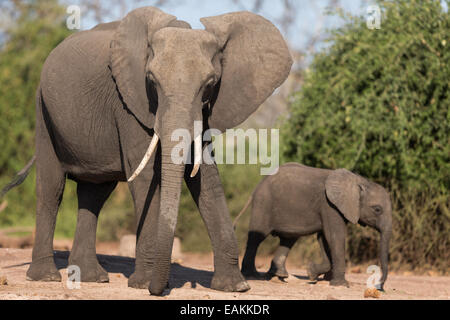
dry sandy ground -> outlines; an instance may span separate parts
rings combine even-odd
[[[68,251],[55,251],[56,265],[63,276],[63,281],[59,283],[30,282],[25,280],[25,274],[31,260],[31,249],[0,249],[0,276],[6,276],[8,285],[0,285],[0,300],[7,299],[155,299],[176,299],[199,300],[204,299],[239,300],[258,300],[273,299],[277,300],[328,299],[336,300],[347,299],[364,299],[363,294],[368,275],[364,273],[348,273],[347,280],[351,283],[351,288],[335,287],[330,287],[327,281],[320,281],[316,284],[310,284],[306,276],[306,271],[287,265],[291,275],[285,283],[275,279],[268,281],[249,281],[252,289],[245,293],[227,293],[215,291],[209,288],[212,275],[212,256],[185,254],[180,264],[173,264],[171,269],[170,288],[163,297],[150,296],[147,290],[132,289],[127,287],[127,279],[134,269],[134,259],[108,255],[99,255],[100,262],[109,273],[110,283],[101,284],[93,283],[82,283],[80,289],[68,289],[66,282]],[[390,275],[385,286],[385,290],[380,299],[449,299],[450,277],[409,276],[399,275]],[[261,271],[268,269],[268,258],[257,260],[257,265],[261,267]]]

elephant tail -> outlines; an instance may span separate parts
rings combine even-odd
[[[13,180],[0,191],[0,199],[2,199],[5,194],[13,188],[22,184],[28,175],[36,159],[36,155],[35,154],[32,158],[21,171],[18,172]]]
[[[249,198],[246,204],[242,210],[240,212],[236,218],[234,219],[233,224],[233,229],[237,228],[236,227],[236,225],[241,216],[243,215],[250,205],[253,199],[253,193]]]

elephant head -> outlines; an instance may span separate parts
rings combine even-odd
[[[166,286],[169,274],[170,257],[178,211],[182,181],[185,169],[185,164],[174,164],[171,160],[171,153],[177,142],[172,141],[171,136],[175,129],[185,128],[192,134],[194,130],[194,121],[199,121],[206,127],[224,130],[234,127],[242,122],[259,107],[288,76],[292,63],[291,57],[285,41],[276,27],[260,16],[247,12],[239,12],[201,19],[206,30],[192,30],[189,25],[153,7],[144,7],[130,12],[120,23],[111,46],[110,62],[112,73],[123,101],[128,109],[142,125],[154,133],[152,141],[141,164],[130,179],[134,179],[144,167],[160,142],[161,148],[161,199],[157,233],[158,250],[150,287],[151,294],[160,294]],[[200,167],[202,148],[202,135],[194,138],[194,164],[191,176],[195,176]]]
[[[368,225],[380,232],[380,236],[379,255],[382,272],[382,276],[380,280],[382,288],[387,278],[388,270],[389,242],[392,234],[392,208],[389,194],[384,188],[377,184],[367,180],[345,169],[339,169],[332,172],[328,177],[325,183],[326,194],[328,199],[342,214],[347,220],[354,224],[358,222],[364,225]]]

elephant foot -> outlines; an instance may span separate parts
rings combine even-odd
[[[61,282],[62,277],[60,273],[57,269],[55,265],[53,256],[42,259],[34,259],[31,264],[26,274],[26,279],[30,281],[58,282]]]
[[[323,279],[326,281],[331,281],[332,279],[332,272],[330,271],[326,273],[325,272]]]
[[[307,271],[308,277],[311,282],[316,283],[318,281],[319,273],[316,271],[315,266],[314,264],[310,264],[307,269]]]
[[[330,281],[330,285],[333,286],[343,286],[349,288],[347,287],[351,287],[350,286],[347,280],[343,279],[333,279]]]
[[[332,271],[330,270],[330,266],[322,264],[316,265],[318,264],[310,263],[307,269],[307,272],[310,282],[315,283],[317,282],[320,275],[324,274],[324,280],[330,281],[332,278]]]
[[[272,260],[271,266],[267,274],[268,277],[272,277],[276,276],[281,279],[285,279],[289,277],[289,274],[284,266],[280,266],[278,265],[273,261]]]
[[[281,280],[287,279],[289,276],[290,275],[286,272],[277,271],[274,273],[269,270],[266,274],[265,277],[265,279],[270,279],[274,277],[278,277]]]
[[[143,272],[135,271],[130,277],[128,281],[128,287],[134,288],[137,289],[148,289],[149,287],[150,282],[151,278],[151,271],[147,272]]]
[[[69,258],[69,266],[78,266],[80,269],[80,278],[81,282],[88,282],[105,283],[109,283],[109,277],[107,272],[99,263],[96,257],[93,259],[79,258]]]
[[[211,282],[211,289],[228,292],[246,292],[251,288],[241,273],[238,269],[234,272],[221,272],[219,275],[216,271]]]
[[[253,272],[242,272],[242,274],[246,280],[267,280],[267,274],[262,273],[255,271]]]
[[[241,272],[241,273],[245,279],[250,280],[265,280],[267,276],[266,274],[258,272],[254,266],[252,267],[247,267],[243,266]]]

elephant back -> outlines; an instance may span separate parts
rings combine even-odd
[[[70,36],[58,45],[50,54],[47,58],[44,64],[41,75],[41,82],[42,92],[47,102],[58,102],[58,108],[78,108],[81,106],[88,107],[93,101],[97,103],[111,103],[111,99],[100,99],[97,97],[104,97],[108,96],[120,100],[118,94],[113,92],[115,91],[115,85],[109,67],[109,57],[110,43],[114,34],[114,29],[111,28],[98,30],[94,29],[86,31],[82,31]]]

